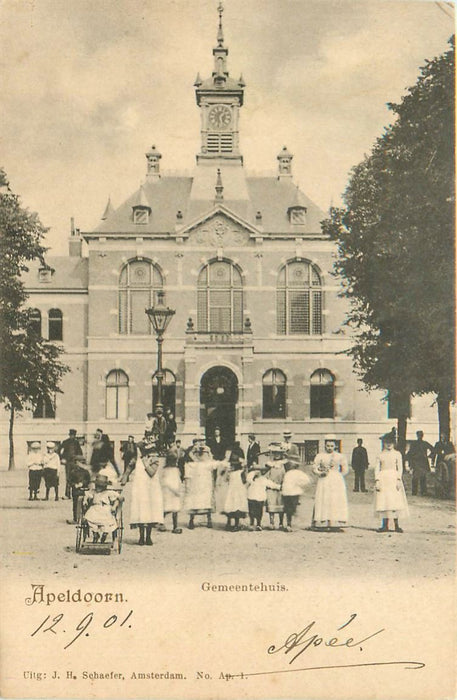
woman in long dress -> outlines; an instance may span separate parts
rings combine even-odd
[[[140,454],[136,462],[132,461],[122,477],[121,484],[125,485],[134,471],[131,495],[130,518],[130,528],[139,528],[139,545],[152,545],[151,534],[153,525],[163,525],[164,514],[161,481],[161,475],[163,458],[158,456],[155,444],[139,443]]]
[[[265,476],[281,488],[285,473],[285,455],[283,447],[280,443],[270,443],[268,447],[270,456],[264,465],[270,469]],[[277,514],[279,519],[279,527],[283,528],[284,510],[284,506],[281,491],[267,488],[267,502],[266,509],[269,515],[270,524],[268,529],[275,530],[275,524],[274,516]]]
[[[329,531],[343,532],[342,527],[346,525],[348,520],[348,511],[346,487],[344,477],[348,472],[348,466],[346,456],[336,451],[336,440],[332,437],[326,437],[325,442],[325,452],[316,454],[312,472],[319,477],[316,488],[312,527],[316,529],[325,529]]]
[[[221,511],[227,518],[226,529],[236,532],[240,530],[240,519],[245,518],[248,512],[246,477],[240,456],[236,453],[232,452],[230,456],[230,467],[228,473],[228,487],[225,497],[225,501]],[[232,527],[232,520],[235,522]]]
[[[210,449],[206,446],[204,436],[200,436],[194,440],[194,444],[188,455],[188,460],[185,464],[185,471],[184,475],[186,486],[186,507],[189,513],[189,521],[188,528],[193,530],[195,526],[194,521],[195,515],[206,515],[208,528],[212,528],[212,513],[214,509],[214,474],[217,464],[213,459]]]
[[[382,524],[377,532],[389,532],[389,520],[394,519],[395,532],[404,532],[399,525],[399,515],[408,516],[408,506],[402,478],[403,468],[403,462],[401,453],[394,449],[394,440],[393,436],[385,435],[383,439],[383,450],[376,460],[375,467],[375,509],[376,515],[382,517]]]

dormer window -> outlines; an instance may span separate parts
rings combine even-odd
[[[41,283],[49,283],[51,282],[54,271],[52,268],[48,267],[41,267],[38,272],[38,276],[40,284]]]
[[[146,207],[138,206],[133,208],[133,220],[135,224],[147,224],[149,220],[150,212],[151,210]]]
[[[298,225],[302,225],[306,224],[306,215],[307,211],[306,207],[296,206],[298,207],[292,207],[288,209],[289,220],[291,224]]]

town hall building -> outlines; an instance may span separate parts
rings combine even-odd
[[[344,452],[349,452],[360,435],[371,450],[378,449],[378,436],[395,425],[395,412],[381,392],[366,393],[353,372],[351,359],[343,353],[350,345],[349,332],[344,326],[348,302],[338,296],[340,284],[332,274],[336,245],[322,232],[321,221],[327,216],[294,184],[292,151],[279,143],[273,174],[251,176],[243,163],[242,124],[245,82],[230,75],[221,8],[211,76],[195,80],[196,107],[201,115],[201,142],[192,176],[168,175],[161,165],[167,155],[160,152],[160,140],[147,151],[143,185],[115,210],[109,201],[97,229],[83,232],[72,226],[68,256],[47,258],[47,268],[32,267],[26,279],[30,305],[35,309],[35,321],[43,336],[64,345],[64,361],[71,367],[54,402],[43,398],[34,412],[25,413],[15,426],[18,456],[30,440],[64,439],[72,427],[89,443],[96,428],[101,427],[115,443],[116,451],[129,434],[142,437],[146,412],[153,410],[157,397],[157,343],[145,309],[154,306],[163,292],[164,304],[175,311],[163,342],[163,403],[176,416],[178,437],[187,445],[195,434],[204,431],[209,438],[217,425],[229,440],[239,439],[244,447],[248,433],[255,433],[263,446],[280,437],[285,428],[291,430],[306,462],[310,462],[328,432],[336,435]],[[436,415],[429,399],[412,404],[412,419],[420,415],[421,425],[432,442]]]

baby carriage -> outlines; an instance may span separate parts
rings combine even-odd
[[[88,551],[110,554],[113,550],[119,554],[122,548],[123,524],[121,487],[106,483],[108,478],[98,475],[93,489],[86,489],[84,494],[79,496],[77,506],[76,545],[76,552]]]

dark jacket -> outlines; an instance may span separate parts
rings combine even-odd
[[[258,464],[260,451],[260,444],[256,441],[252,442],[254,443],[249,443],[246,454],[247,468],[251,467],[254,463]]]
[[[362,446],[358,446],[353,449],[351,463],[353,470],[364,470],[368,468],[369,461],[368,460],[368,454],[366,448]]]

